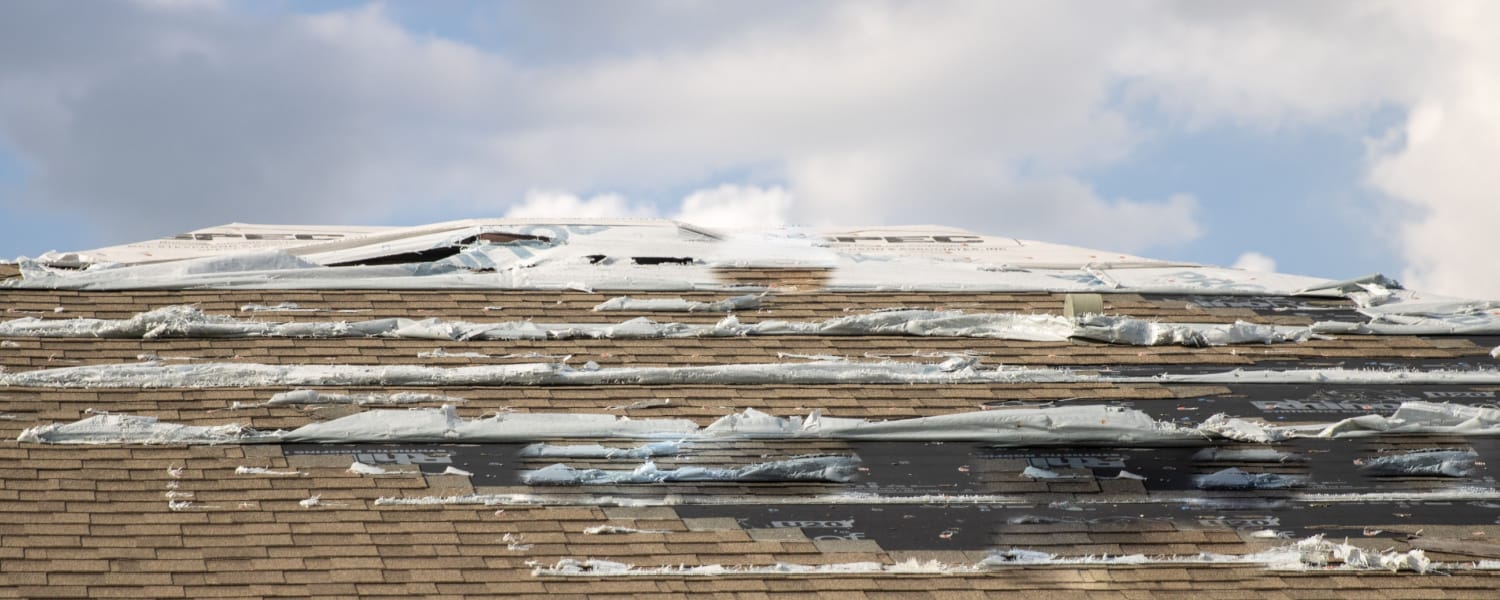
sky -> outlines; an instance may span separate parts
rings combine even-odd
[[[1500,2],[1263,2],[1131,0],[1117,2],[592,0],[492,2],[433,0],[427,2],[146,0],[89,3],[12,0],[0,4],[0,258],[82,249],[169,235],[228,222],[413,225],[460,218],[522,216],[629,216],[675,218],[710,227],[933,224],[1179,260],[1343,279],[1382,271],[1421,291],[1500,299],[1500,267],[1492,257],[1500,206],[1500,77]]]

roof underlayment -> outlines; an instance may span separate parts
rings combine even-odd
[[[1248,598],[1340,589],[1375,596],[1488,597],[1500,569],[1500,490],[1487,468],[1500,459],[1500,302],[1431,296],[1379,275],[1333,280],[1188,264],[932,226],[718,231],[670,221],[478,219],[411,227],[223,225],[164,239],[80,252],[53,252],[0,269],[0,506],[0,576],[18,596],[428,596],[483,597],[841,594],[943,598],[988,591],[1084,598],[1182,592]]]

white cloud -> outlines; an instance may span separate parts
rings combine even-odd
[[[1401,279],[1410,287],[1454,294],[1500,298],[1500,267],[1496,263],[1497,227],[1500,223],[1500,169],[1496,169],[1496,157],[1500,157],[1500,40],[1495,39],[1492,24],[1500,21],[1500,6],[1493,3],[1455,4],[1434,5],[1409,17],[1440,33],[1450,61],[1437,65],[1432,84],[1424,90],[1393,142],[1376,147],[1370,177],[1373,186],[1416,207],[1418,215],[1400,228],[1401,241],[1408,265]]]
[[[1272,273],[1276,272],[1277,264],[1274,258],[1258,252],[1252,251],[1248,251],[1241,254],[1230,267],[1232,268],[1258,272]]]
[[[788,191],[780,187],[763,188],[725,184],[714,188],[695,191],[686,197],[674,218],[681,221],[710,228],[771,228],[786,225],[793,198]]]
[[[521,203],[513,206],[504,214],[506,218],[560,217],[579,218],[653,218],[658,216],[655,208],[647,205],[633,204],[621,195],[615,194],[602,194],[584,198],[569,193],[550,191],[529,191]]]

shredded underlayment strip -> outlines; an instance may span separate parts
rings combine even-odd
[[[528,485],[564,486],[577,485],[633,485],[665,483],[712,482],[848,482],[854,480],[860,460],[856,457],[844,456],[806,456],[783,460],[758,463],[737,467],[710,467],[684,466],[674,469],[661,469],[649,461],[632,470],[580,469],[559,463],[521,474],[521,481]]]
[[[751,575],[828,575],[925,573],[930,574],[962,574],[1025,566],[1143,566],[1188,565],[1233,566],[1255,565],[1278,571],[1298,571],[1312,569],[1407,571],[1418,573],[1500,569],[1500,561],[1456,562],[1434,563],[1420,548],[1399,552],[1392,550],[1375,550],[1344,542],[1329,541],[1321,534],[1288,545],[1256,553],[1237,555],[1206,552],[1189,555],[1147,555],[1141,554],[1068,556],[1015,548],[996,551],[981,561],[971,564],[951,564],[934,560],[923,562],[913,559],[893,564],[863,562],[810,565],[783,563],[760,566],[727,566],[716,564],[692,566],[638,566],[606,560],[562,558],[552,566],[534,568],[532,575],[539,577],[689,577]]]
[[[462,419],[451,405],[436,409],[373,410],[306,425],[290,431],[261,432],[236,424],[205,426],[164,423],[153,417],[103,413],[72,423],[47,424],[25,430],[18,439],[24,442],[76,444],[161,444],[423,442],[527,442],[553,438],[635,438],[681,440],[768,439],[830,439],[886,441],[980,441],[998,445],[1204,445],[1219,440],[1269,444],[1299,437],[1342,438],[1415,433],[1466,436],[1500,436],[1500,409],[1425,402],[1405,402],[1390,416],[1370,414],[1327,424],[1275,426],[1217,414],[1192,427],[1155,420],[1143,411],[1120,407],[1089,405],[1004,409],[882,421],[831,417],[815,410],[807,416],[779,417],[751,409],[728,415],[703,428],[687,419],[640,419],[604,414],[554,413],[503,413],[475,419]]]
[[[673,494],[655,495],[543,494],[519,493],[482,493],[448,496],[379,497],[374,502],[374,506],[580,506],[613,507],[728,506],[829,506],[938,506],[967,505],[1025,507],[1037,505],[1037,498],[1002,494],[945,494],[891,495],[857,492],[810,495],[738,494]],[[1364,505],[1383,502],[1408,503],[1436,502],[1443,503],[1484,501],[1492,502],[1500,498],[1500,490],[1491,488],[1462,487],[1449,490],[1377,493],[1292,493],[1269,498],[1247,498],[1241,495],[1205,496],[1205,492],[1155,492],[1151,495],[1082,497],[1066,502],[1071,507],[1085,509],[1094,506],[1122,507],[1152,505],[1187,506],[1215,510],[1247,510],[1247,502],[1259,510],[1277,510],[1330,505]]]
[[[686,312],[730,312],[738,310],[748,310],[759,308],[764,294],[752,294],[736,296],[711,302],[693,301],[680,298],[632,298],[628,296],[622,296],[611,298],[595,306],[594,311]]]
[[[0,337],[114,338],[127,339],[288,337],[293,338],[343,338],[376,337],[446,341],[495,340],[639,339],[762,336],[872,336],[881,335],[990,338],[1023,341],[1066,341],[1073,338],[1128,345],[1164,345],[1209,346],[1236,344],[1300,342],[1320,337],[1315,327],[1274,326],[1240,322],[1226,324],[1162,323],[1125,316],[1085,315],[1077,319],[1045,314],[981,313],[916,309],[888,310],[818,321],[768,320],[744,324],[731,314],[714,324],[664,323],[641,317],[618,323],[544,323],[527,320],[482,323],[433,319],[420,320],[392,318],[347,322],[274,322],[205,314],[195,307],[178,305],[159,308],[124,319],[43,319],[29,316],[0,323]]]
[[[449,367],[410,365],[275,365],[247,363],[196,362],[191,364],[132,363],[90,365],[0,373],[0,386],[51,388],[184,388],[358,386],[584,386],[613,385],[898,384],[1083,383],[1190,383],[1223,384],[1273,383],[1360,384],[1449,384],[1500,385],[1500,370],[1367,370],[1336,368],[1294,369],[1237,369],[1206,373],[1168,373],[1146,376],[1110,375],[1059,368],[1006,366],[984,367],[973,357],[956,357],[939,363],[828,361],[687,366],[601,367],[590,363],[578,368],[559,363],[527,363]]]

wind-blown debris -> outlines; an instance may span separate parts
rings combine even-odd
[[[846,456],[812,456],[748,465],[736,468],[711,468],[690,466],[673,469],[660,469],[650,461],[631,471],[592,469],[578,469],[562,464],[556,464],[522,475],[522,481],[529,485],[586,485],[641,484],[685,482],[783,482],[800,481],[841,483],[852,481],[857,473],[858,458]]]
[[[655,442],[631,448],[606,447],[598,444],[576,445],[558,445],[543,443],[528,445],[521,450],[520,456],[525,457],[556,458],[598,458],[607,459],[630,458],[646,458],[678,455],[683,444],[679,441],[666,441],[664,442]]]
[[[451,466],[447,466],[441,474],[446,475],[451,475],[467,477],[472,477],[474,473]]]
[[[654,298],[646,299],[623,296],[611,298],[595,306],[593,311],[682,312],[729,312],[760,308],[763,294],[751,294],[733,297],[711,302],[691,301],[680,298]]]
[[[1459,450],[1432,449],[1381,456],[1365,460],[1360,464],[1362,473],[1371,476],[1435,476],[1460,478],[1471,476],[1476,468],[1477,453],[1472,450]]]
[[[1306,477],[1273,473],[1252,473],[1236,468],[1231,467],[1211,474],[1194,476],[1194,480],[1197,487],[1204,490],[1281,490],[1302,487],[1306,482]]]
[[[524,543],[524,536],[518,534],[506,533],[502,536],[501,541],[507,545],[507,550],[514,551],[529,551],[534,545]]]
[[[1344,542],[1340,543],[1329,542],[1320,534],[1300,541],[1287,548],[1246,557],[1252,560],[1263,560],[1272,568],[1282,568],[1301,569],[1309,566],[1320,567],[1332,564],[1342,564],[1345,568],[1387,570],[1393,572],[1404,570],[1425,574],[1432,568],[1432,562],[1421,549],[1415,549],[1402,553],[1392,551],[1374,552]]]

